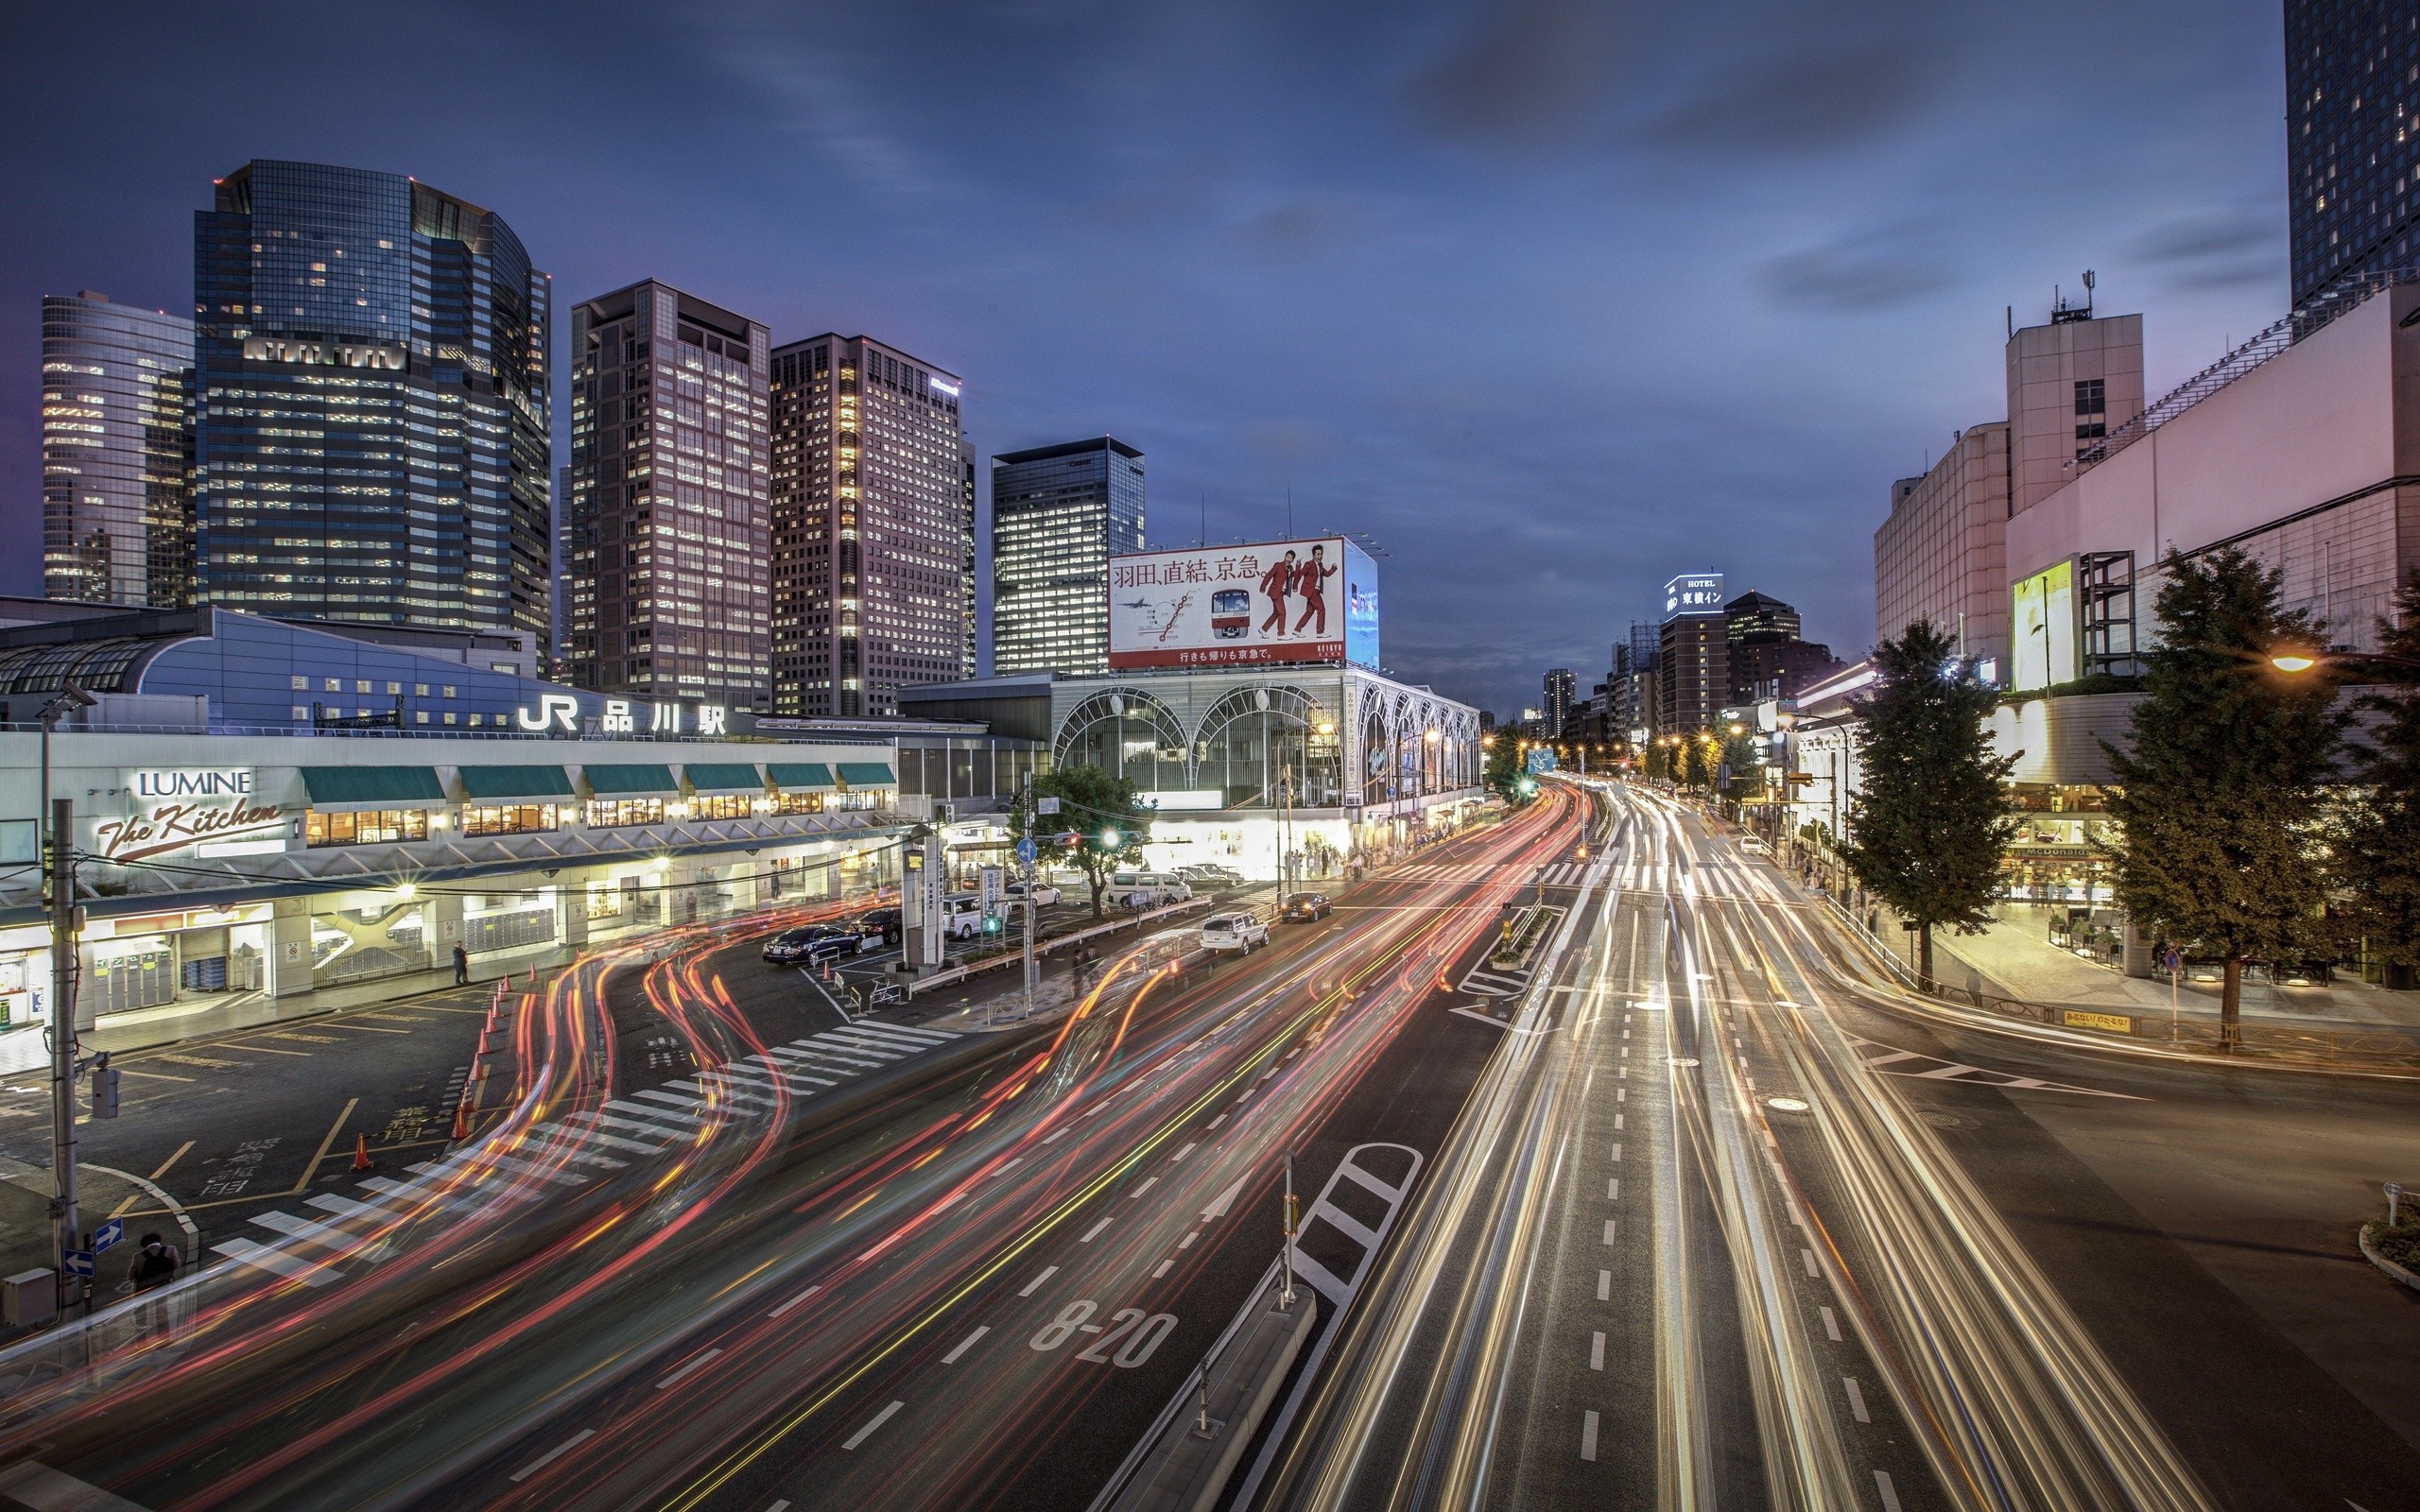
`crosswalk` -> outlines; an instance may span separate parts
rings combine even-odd
[[[690,1140],[713,1121],[717,1108],[769,1110],[786,1096],[794,1104],[962,1037],[956,1033],[860,1021],[622,1096],[531,1127],[510,1156],[468,1146],[406,1167],[413,1180],[371,1176],[357,1182],[355,1194],[320,1194],[304,1200],[303,1212],[268,1211],[248,1220],[266,1237],[236,1236],[210,1246],[211,1252],[244,1266],[318,1288],[339,1279],[337,1260],[373,1264],[386,1258],[384,1244],[363,1247],[361,1226],[391,1221],[430,1198],[441,1185],[475,1167],[475,1184],[501,1177],[518,1183],[506,1194],[465,1190],[447,1197],[443,1207],[468,1206],[498,1195],[524,1201],[544,1190],[582,1188],[601,1175],[628,1169],[636,1158],[658,1156]]]
[[[1408,868],[1398,875],[1406,879],[1428,882],[1473,883],[1505,874],[1506,869],[1491,862],[1467,862],[1463,863],[1425,863]],[[1521,877],[1522,883],[1540,882],[1548,886],[1577,886],[1586,873],[1587,862],[1569,862],[1550,865],[1541,869],[1533,869]]]

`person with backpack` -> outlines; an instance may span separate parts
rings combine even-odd
[[[150,1232],[143,1235],[139,1248],[129,1267],[128,1280],[137,1291],[153,1289],[165,1284],[174,1279],[181,1264],[181,1255],[175,1247],[167,1245],[158,1232]]]

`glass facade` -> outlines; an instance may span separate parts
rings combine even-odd
[[[562,541],[565,673],[574,686],[654,699],[699,698],[760,713],[769,709],[769,335],[764,325],[650,280],[580,304],[572,314],[572,456]]]
[[[192,511],[194,323],[183,317],[112,303],[105,296],[88,291],[74,297],[45,297],[42,307],[42,386],[44,592],[48,597],[158,608],[187,608],[194,590]]]
[[[972,523],[957,377],[867,338],[827,335],[782,347],[773,356],[772,624],[773,709],[777,714],[852,716],[894,714],[901,686],[959,680],[966,672],[972,596]]]
[[[995,455],[993,470],[994,674],[1044,671],[1092,675],[1108,667],[1107,585],[1108,558],[1145,550],[1145,469],[1143,453],[1112,438],[1104,438]]]
[[[2341,279],[2408,266],[2414,261],[2415,213],[2420,210],[2420,5],[2411,0],[2357,4],[2354,0],[2286,0],[2285,20],[2291,300],[2299,307]]]
[[[500,216],[396,174],[258,159],[217,182],[215,208],[196,215],[197,558],[199,595],[216,605],[268,615],[550,634],[549,284]]]

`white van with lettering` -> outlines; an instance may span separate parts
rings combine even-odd
[[[1189,901],[1193,890],[1183,878],[1173,874],[1143,871],[1120,871],[1113,875],[1105,891],[1105,901],[1129,909],[1141,910]]]

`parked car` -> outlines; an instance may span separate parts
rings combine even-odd
[[[1063,899],[1060,888],[1046,883],[1036,883],[1031,887],[1032,900],[1037,907],[1045,908],[1060,906]],[[1008,898],[1012,905],[1025,901],[1028,885],[1021,881],[1008,883],[1005,890]]]
[[[1178,868],[1178,875],[1196,887],[1219,888],[1240,885],[1244,880],[1240,874],[1221,865],[1210,864],[1193,864]]]
[[[1192,896],[1192,887],[1184,878],[1176,874],[1142,871],[1121,871],[1114,873],[1104,892],[1104,900],[1115,905],[1138,910],[1188,901]]]
[[[859,924],[827,923],[803,926],[783,932],[765,944],[763,958],[772,964],[815,964],[829,959],[857,954],[880,947],[885,939],[879,929],[870,930]]]
[[[1745,854],[1763,856],[1769,856],[1771,852],[1770,849],[1759,837],[1753,835],[1745,835],[1737,843],[1738,850]]]
[[[1298,893],[1287,901],[1280,919],[1286,922],[1308,922],[1327,917],[1332,913],[1332,904],[1323,893]]]
[[[980,896],[974,893],[950,894],[943,900],[942,912],[943,931],[948,938],[974,939],[982,933],[983,914]]]
[[[1203,949],[1213,951],[1233,950],[1246,954],[1256,944],[1266,945],[1269,937],[1269,926],[1255,912],[1242,911],[1214,915],[1204,919],[1201,927],[1201,944]]]
[[[857,921],[860,927],[869,932],[878,932],[884,946],[895,946],[904,939],[903,917],[900,909],[893,906],[868,911]]]

